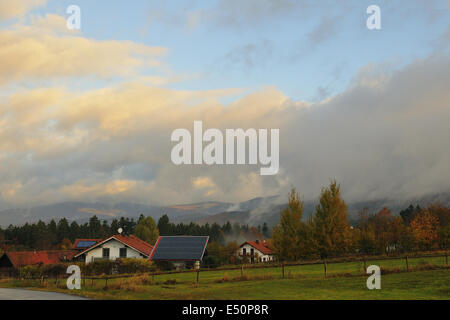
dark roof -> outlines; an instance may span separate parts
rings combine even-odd
[[[266,255],[272,255],[274,254],[272,250],[269,246],[269,244],[267,241],[263,240],[258,240],[256,241],[248,241],[242,244],[240,247],[245,246],[243,245],[247,244],[258,250],[262,253]]]
[[[150,260],[159,261],[201,261],[203,257],[209,238],[208,236],[160,236],[157,241],[150,256]]]
[[[72,247],[72,249],[78,249],[76,250],[84,249],[88,248],[101,241],[103,239],[76,239]]]
[[[3,255],[7,256],[14,268],[16,268],[28,265],[38,265],[57,264],[62,262],[71,260],[77,252],[73,250],[50,250],[48,251],[31,251],[11,252],[7,252]]]
[[[135,250],[148,257],[152,251],[153,247],[153,246],[142,240],[132,235],[126,235],[128,236],[120,235],[115,235],[97,243],[83,251],[77,254],[76,257],[77,257],[109,241],[114,239]]]

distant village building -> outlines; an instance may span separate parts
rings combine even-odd
[[[132,235],[123,235],[119,234],[110,237],[102,241],[96,243],[90,247],[76,254],[74,258],[83,261],[87,264],[101,260],[115,260],[123,258],[148,259],[152,251],[153,246],[142,240]]]
[[[9,252],[4,253],[0,258],[0,273],[8,273],[21,267],[32,265],[40,266],[41,265],[57,264],[66,262],[71,261],[78,251],[72,250],[49,250],[45,251],[31,251]]]
[[[243,259],[248,259],[249,263],[267,262],[274,261],[275,257],[273,252],[271,248],[269,247],[269,243],[265,240],[256,240],[254,241],[248,241],[242,244],[239,248],[238,252],[238,256]]]

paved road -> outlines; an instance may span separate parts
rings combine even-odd
[[[36,291],[23,289],[10,289],[0,288],[0,300],[87,300],[84,298],[80,297],[61,293],[51,292]]]

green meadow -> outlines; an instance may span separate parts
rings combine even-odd
[[[409,271],[407,273],[405,259],[379,260],[368,260],[367,265],[379,265],[382,269],[381,290],[369,290],[366,286],[368,275],[363,274],[363,262],[330,263],[327,267],[328,273],[327,278],[324,277],[324,268],[322,264],[285,267],[284,279],[280,267],[254,269],[247,268],[235,270],[225,270],[203,271],[199,273],[199,283],[196,282],[197,272],[169,274],[153,276],[143,275],[130,278],[109,279],[107,287],[104,279],[82,281],[82,290],[69,290],[65,288],[65,282],[61,281],[57,287],[52,279],[43,285],[36,281],[18,280],[2,280],[0,286],[9,287],[21,287],[70,293],[96,299],[188,299],[200,300],[205,299],[222,300],[245,299],[286,299],[290,300],[305,299],[450,299],[450,269],[446,266],[444,257],[432,257],[428,258],[409,258]]]

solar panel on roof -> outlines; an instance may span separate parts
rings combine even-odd
[[[87,248],[92,246],[97,243],[94,241],[82,241],[78,242],[78,243],[76,247],[79,248]]]
[[[209,237],[207,236],[161,236],[158,240],[151,256],[151,260],[168,260],[175,261],[202,260],[203,256]]]

